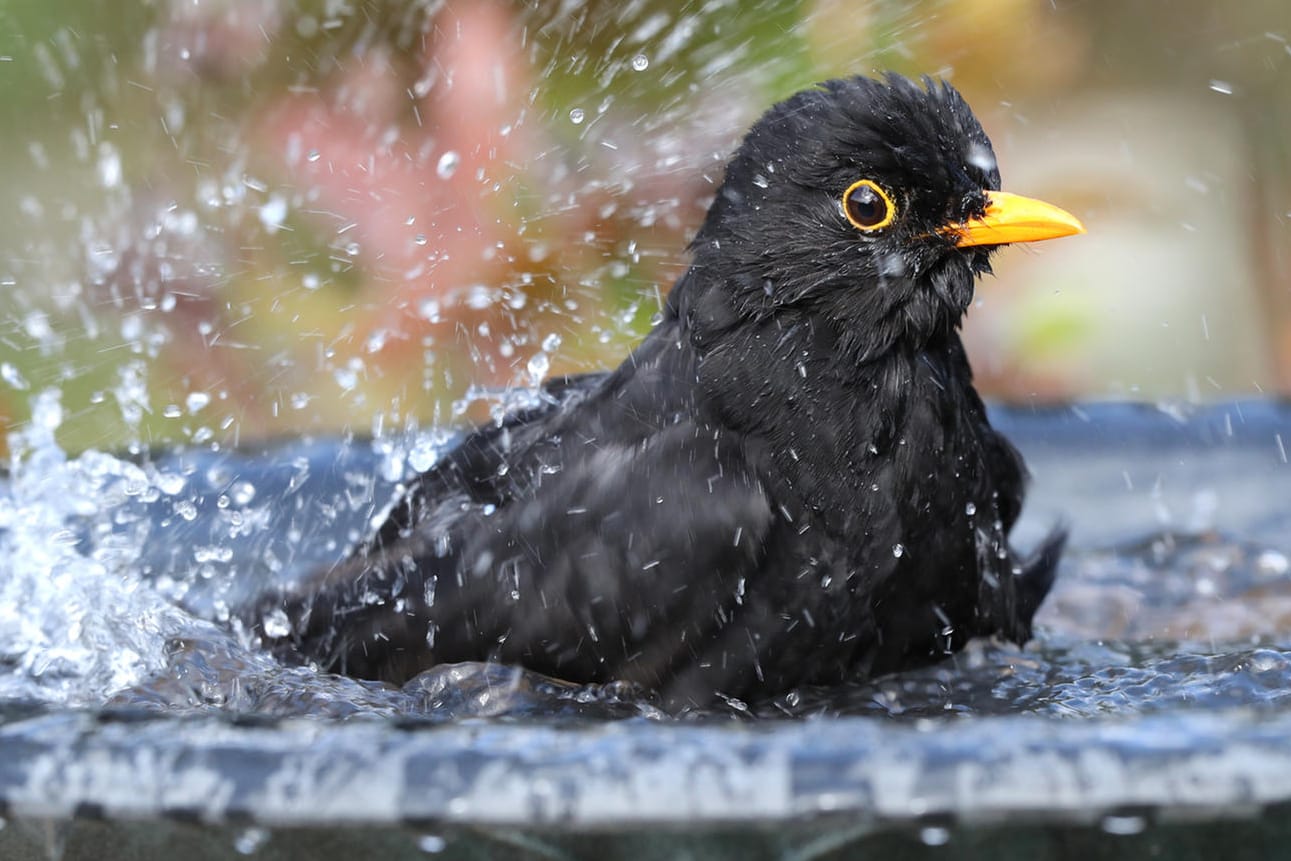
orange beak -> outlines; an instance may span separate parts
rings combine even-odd
[[[1085,229],[1079,220],[1065,210],[1042,201],[1005,192],[987,190],[986,194],[988,202],[986,212],[982,217],[948,225],[937,232],[954,237],[960,247],[1031,242],[1083,233]]]

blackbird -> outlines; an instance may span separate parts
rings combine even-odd
[[[1007,541],[1022,504],[1026,471],[1016,450],[990,427],[957,330],[996,247],[1084,232],[1074,216],[1042,202],[1002,192],[992,146],[961,94],[945,82],[887,77],[831,80],[776,105],[755,123],[732,158],[691,249],[692,264],[672,289],[659,323],[614,372],[548,380],[534,405],[474,431],[415,480],[371,541],[350,560],[301,583],[289,596],[278,646],[343,674],[401,682],[439,662],[498,660],[577,682],[628,681],[656,690],[673,709],[775,695],[801,685],[857,680],[938,661],[980,634],[1026,642],[1034,613],[1051,585],[1065,535],[1058,529],[1028,558],[1019,558]]]

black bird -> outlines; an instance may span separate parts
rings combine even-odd
[[[661,321],[615,372],[550,380],[538,405],[476,430],[413,483],[368,547],[341,567],[321,573],[288,598],[286,647],[341,673],[399,682],[439,662],[496,660],[579,682],[631,681],[657,690],[673,708],[775,694],[803,685],[865,678],[937,661],[979,634],[1026,642],[1034,613],[1050,587],[1064,536],[1056,531],[1029,560],[1018,559],[1006,540],[1023,504],[1024,467],[1016,450],[990,427],[957,331],[996,247],[1083,232],[1076,218],[1048,204],[1001,192],[992,146],[962,96],[947,83],[890,76],[829,81],[772,107],[747,133],[690,248],[694,262],[671,291]]]

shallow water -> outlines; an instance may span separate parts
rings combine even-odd
[[[86,810],[105,820],[187,818],[224,825],[210,833],[237,847],[228,823],[249,819],[258,827],[314,827],[339,817],[356,825],[434,821],[475,847],[455,829],[505,825],[525,840],[547,840],[525,828],[557,829],[559,853],[586,826],[620,833],[664,823],[698,835],[733,821],[784,821],[799,838],[791,850],[770,835],[757,844],[766,857],[786,857],[808,846],[845,846],[902,828],[979,829],[1016,819],[1099,827],[1107,816],[1248,820],[1291,798],[1291,709],[1291,510],[1282,439],[1291,438],[1291,410],[1271,403],[1230,404],[1191,412],[1131,406],[996,411],[996,419],[1027,455],[1035,488],[1019,534],[1037,537],[1058,517],[1073,526],[1073,544],[1027,648],[980,641],[942,665],[883,679],[677,717],[663,715],[647,693],[624,686],[576,686],[506,667],[468,664],[434,669],[400,688],[282,666],[230,623],[231,609],[271,586],[340,557],[380,519],[403,472],[448,442],[443,437],[298,442],[241,453],[203,450],[121,459],[90,453],[69,461],[52,443],[58,403],[45,398],[39,420],[19,443],[2,501],[6,563],[0,573],[1,606],[21,609],[0,616],[0,743],[10,755],[0,770],[0,800],[16,819],[85,822]],[[424,852],[415,829],[403,835],[410,852]],[[739,845],[724,831],[713,845]]]

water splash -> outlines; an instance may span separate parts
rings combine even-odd
[[[32,422],[11,437],[10,479],[0,491],[0,626],[0,698],[25,698],[76,705],[101,702],[109,693],[134,683],[163,665],[166,638],[192,620],[140,581],[136,564],[149,536],[148,520],[132,521],[125,507],[129,501],[154,499],[163,492],[142,467],[93,450],[69,460],[54,437],[64,418],[58,391],[45,391],[34,398]]]

